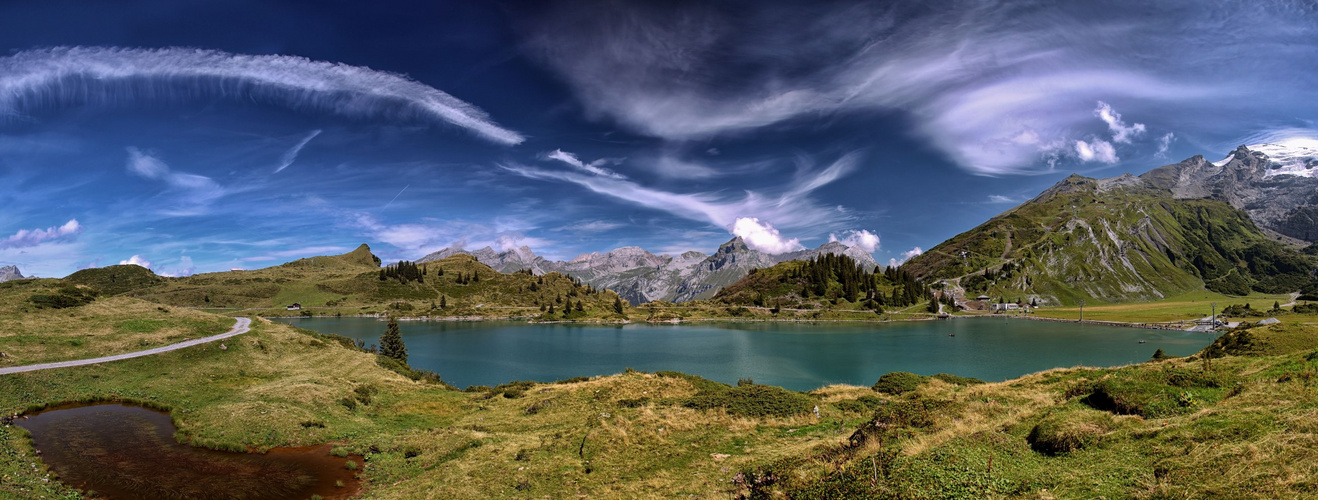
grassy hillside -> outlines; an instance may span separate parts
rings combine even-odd
[[[904,265],[922,279],[947,279],[971,296],[986,293],[991,296],[1039,296],[1045,304],[1074,304],[1079,300],[1122,302],[1156,300],[1204,289],[1230,295],[1247,295],[1252,292],[1280,293],[1298,290],[1312,282],[1313,258],[1266,237],[1244,213],[1216,200],[1173,200],[1168,192],[1151,188],[1132,176],[1099,181],[1073,175],[1039,196],[933,248]]]
[[[313,314],[318,315],[389,314],[418,317],[524,317],[548,321],[581,320],[612,321],[624,319],[628,308],[624,300],[622,314],[617,313],[615,292],[599,291],[558,273],[536,276],[525,273],[502,274],[466,255],[457,255],[418,266],[416,276],[381,275],[380,260],[364,245],[344,255],[307,258],[264,269],[208,273],[180,278],[161,278],[138,266],[116,266],[78,272],[68,278],[109,295],[132,297],[167,305],[221,311],[246,310],[265,315]],[[301,311],[287,311],[284,307],[296,303],[302,306]]]
[[[0,367],[97,357],[134,351],[225,332],[233,325],[234,319],[184,309],[164,307],[157,304],[126,297],[96,297],[91,289],[51,279],[33,279],[0,283],[0,351],[6,355],[0,358]]]

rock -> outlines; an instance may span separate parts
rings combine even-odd
[[[26,278],[21,273],[17,267],[13,265],[0,267],[0,282],[1,282]]]
[[[1258,325],[1264,325],[1277,324],[1281,323],[1278,319],[1274,318],[1268,318],[1258,322]]]

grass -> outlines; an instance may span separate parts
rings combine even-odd
[[[1285,294],[1270,294],[1254,293],[1246,297],[1233,297],[1207,291],[1199,291],[1182,294],[1178,296],[1150,302],[1111,304],[1087,304],[1084,308],[1084,316],[1085,320],[1145,323],[1182,321],[1189,321],[1210,316],[1213,310],[1212,304],[1216,303],[1219,314],[1227,305],[1249,303],[1254,308],[1271,309],[1274,302],[1286,303],[1290,301],[1290,296]],[[1039,308],[1036,312],[1039,317],[1066,319],[1079,319],[1080,310],[1078,306]]]
[[[0,283],[0,351],[7,355],[0,358],[0,367],[89,358],[124,353],[225,332],[233,325],[233,319],[121,297],[100,297],[87,305],[58,309],[40,309],[32,306],[28,298],[60,287],[58,280],[24,280]]]

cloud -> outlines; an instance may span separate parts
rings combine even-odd
[[[505,170],[532,179],[563,181],[579,185],[596,193],[688,219],[707,223],[724,228],[731,228],[739,218],[752,217],[770,221],[782,228],[820,230],[850,220],[851,216],[843,209],[833,206],[823,207],[813,202],[808,195],[814,190],[834,181],[853,169],[858,161],[859,153],[848,153],[818,172],[806,172],[796,178],[777,195],[766,195],[748,190],[738,199],[719,193],[702,192],[694,193],[678,193],[644,186],[634,181],[591,175],[584,175],[571,171],[552,171],[514,164],[499,165]]]
[[[716,177],[720,175],[719,171],[704,165],[688,161],[669,155],[663,155],[652,161],[652,171],[662,177],[678,179],[706,179]]]
[[[311,132],[281,156],[280,162],[279,166],[275,169],[274,173],[278,173],[291,165],[296,159],[301,150],[313,139],[317,136],[322,133],[322,130],[316,129]]]
[[[918,246],[902,253],[900,260],[895,258],[891,258],[888,263],[888,267],[897,267],[914,257],[922,254],[923,250]]]
[[[175,172],[165,163],[151,153],[142,151],[135,147],[128,147],[127,151],[129,155],[126,165],[128,171],[143,178],[162,181],[172,189],[184,193],[179,202],[194,207],[207,204],[225,195],[225,189],[209,177],[193,174]],[[177,215],[193,215],[194,211],[185,210],[171,212]]]
[[[144,257],[140,255],[135,254],[128,259],[119,262],[120,265],[136,265],[144,268],[151,269],[153,263]]]
[[[762,224],[758,218],[750,217],[741,217],[736,220],[730,229],[731,233],[743,239],[748,247],[770,254],[780,254],[793,251],[801,250],[805,248],[796,238],[788,239],[782,237],[779,231],[766,222]]]
[[[525,141],[521,134],[498,126],[483,111],[444,92],[404,76],[362,67],[283,55],[242,55],[213,50],[182,48],[141,49],[109,47],[56,47],[19,52],[0,59],[0,115],[16,115],[23,107],[58,103],[63,105],[102,104],[141,99],[184,100],[200,95],[265,101],[292,108],[325,111],[353,117],[418,118],[457,125],[495,143],[514,145]]]
[[[580,170],[591,173],[596,175],[618,179],[625,179],[626,177],[599,166],[609,162],[609,159],[600,159],[590,163],[585,163],[578,159],[574,154],[557,149],[552,152],[546,153],[543,156],[548,159],[558,160]]]
[[[1154,156],[1165,159],[1167,157],[1166,153],[1167,153],[1171,144],[1175,139],[1175,135],[1169,131],[1158,139],[1158,149]]]
[[[998,204],[1018,203],[1018,201],[1012,197],[1000,195],[989,195],[989,203]]]
[[[1094,161],[1111,164],[1119,161],[1112,143],[1098,139],[1094,139],[1088,142],[1080,140],[1075,141],[1074,146],[1074,152],[1081,161],[1086,162]]]
[[[319,246],[308,246],[285,250],[264,253],[260,255],[245,257],[239,260],[246,262],[255,262],[294,258],[294,259],[318,256],[342,254],[352,249],[346,247],[333,245],[321,245]]]
[[[174,277],[181,277],[190,276],[195,273],[196,267],[190,257],[185,255],[181,257],[176,267],[172,270],[158,272],[159,276]],[[147,262],[143,267],[150,267],[150,262]]]
[[[48,241],[58,240],[77,235],[82,232],[83,228],[76,219],[72,219],[66,223],[60,226],[43,229],[21,229],[14,234],[0,240],[0,249],[32,247]]]
[[[626,227],[624,223],[598,220],[592,221],[580,222],[553,229],[555,231],[565,231],[587,233],[594,233],[603,232]]]
[[[1097,107],[1094,111],[1095,115],[1107,124],[1113,135],[1113,142],[1129,144],[1133,138],[1143,134],[1145,131],[1145,125],[1141,123],[1136,123],[1132,125],[1128,126],[1122,121],[1121,115],[1108,104],[1102,101],[1098,101]]]
[[[745,135],[766,126],[788,126],[833,115],[901,112],[914,123],[914,132],[972,173],[987,175],[1040,173],[1052,162],[1076,159],[1055,154],[1093,133],[1094,101],[1122,102],[1127,111],[1167,122],[1182,116],[1203,116],[1192,123],[1202,131],[1227,127],[1207,118],[1226,114],[1225,108],[1250,113],[1263,108],[1295,116],[1295,100],[1276,96],[1307,96],[1318,78],[1295,69],[1318,64],[1318,30],[1314,10],[1303,3],[1269,3],[1267,9],[1236,1],[1205,9],[1123,2],[1103,7],[1072,3],[986,1],[941,10],[923,5],[844,1],[790,4],[668,3],[619,2],[587,7],[571,2],[547,2],[514,15],[521,19],[527,52],[566,82],[592,118],[610,121],[632,131],[672,141],[701,141],[711,137]],[[1125,144],[1145,132],[1143,123],[1127,124],[1107,105],[1098,111],[1114,134],[1112,142]],[[1231,67],[1205,79],[1204,67]],[[1315,105],[1302,101],[1297,104],[1313,115]],[[1258,96],[1257,88],[1270,88],[1270,96]],[[1161,29],[1172,19],[1178,29]]]
[[[839,242],[850,247],[859,248],[867,253],[872,253],[879,248],[880,242],[879,236],[866,230],[850,230],[842,233],[842,237],[839,238],[836,234],[830,233],[829,238],[830,242]]]

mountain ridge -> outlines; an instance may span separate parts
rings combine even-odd
[[[654,254],[635,246],[622,247],[603,253],[596,252],[581,254],[566,261],[551,261],[535,254],[526,246],[499,252],[488,246],[471,251],[458,248],[446,248],[417,259],[418,263],[432,262],[458,254],[467,254],[501,272],[509,273],[529,268],[537,274],[557,272],[579,279],[593,286],[614,290],[633,305],[653,301],[684,302],[711,298],[717,291],[747,275],[753,269],[769,267],[782,262],[807,259],[830,253],[846,255],[867,266],[879,267],[871,255],[858,248],[834,241],[814,248],[774,255],[753,249],[740,237],[734,237],[711,254],[691,251],[675,256]]]

